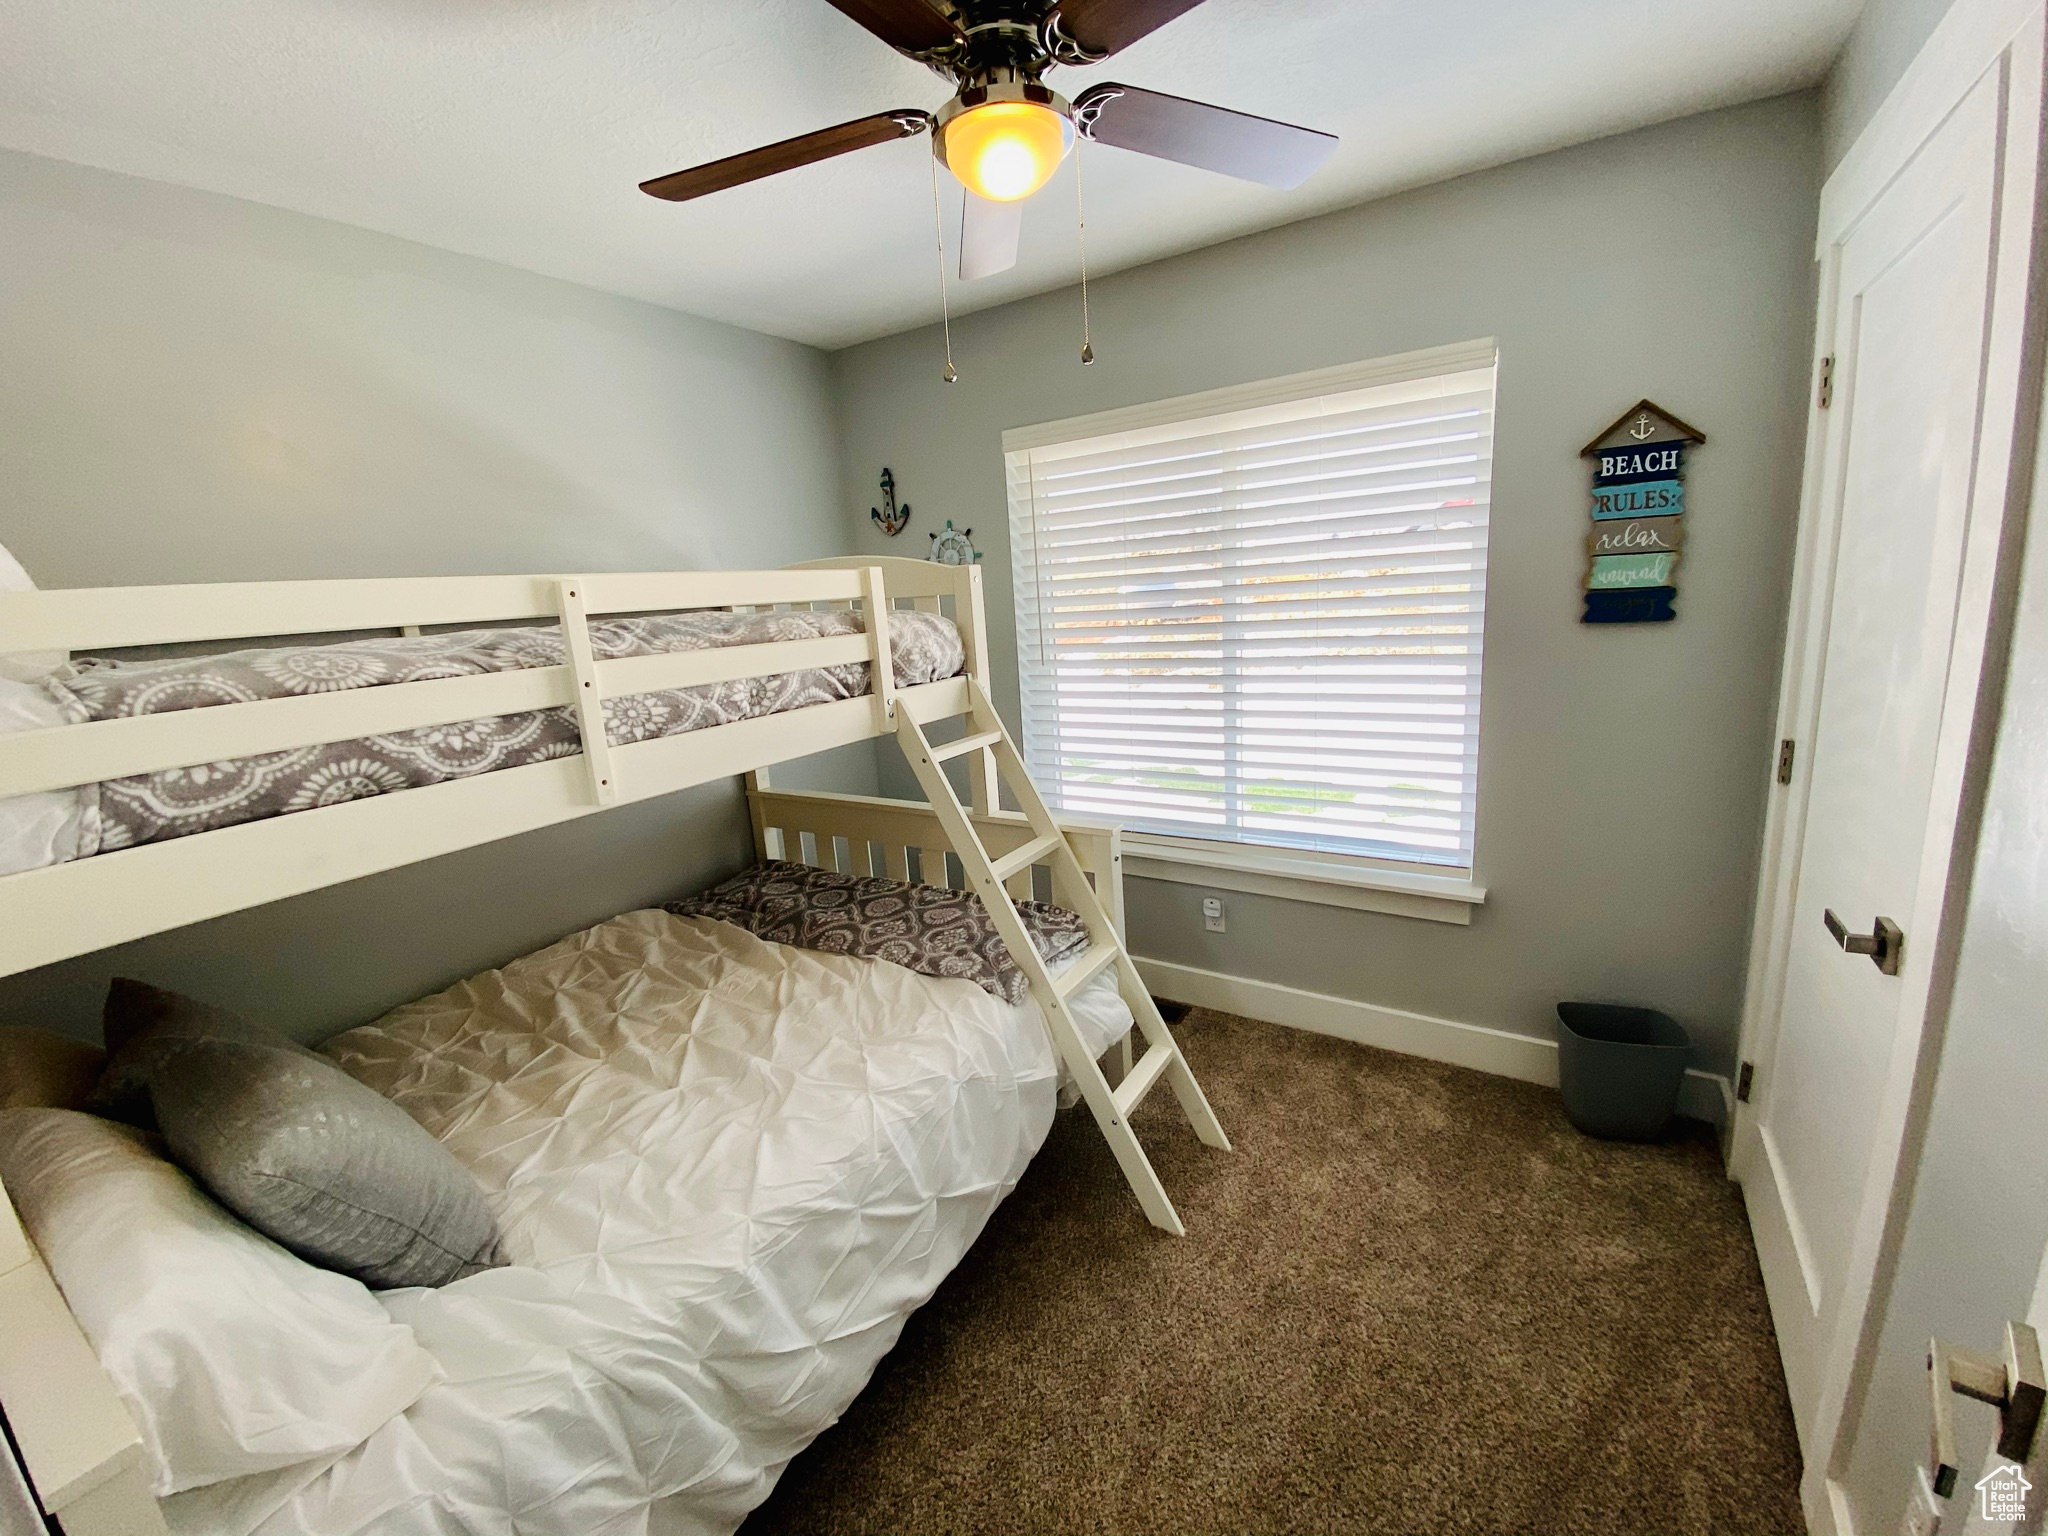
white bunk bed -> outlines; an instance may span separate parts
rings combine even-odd
[[[987,627],[979,571],[898,559],[841,559],[776,571],[391,579],[0,593],[0,655],[537,621],[560,623],[566,664],[196,708],[0,736],[0,797],[561,705],[575,708],[582,754],[230,826],[0,877],[0,974],[10,974],[128,940],[726,776],[745,773],[758,855],[945,885],[950,852],[1025,974],[1056,1051],[1153,1223],[1177,1234],[1183,1227],[1128,1124],[1129,1110],[1162,1080],[1172,1087],[1200,1140],[1221,1148],[1229,1143],[1122,945],[1121,850],[1114,825],[1049,814],[989,698]],[[164,1531],[138,1432],[0,1189],[0,1403],[26,1473],[69,1536]],[[607,741],[602,700],[859,661],[870,664],[870,693],[621,746]],[[714,608],[742,611],[826,606],[866,614],[861,633],[599,661],[590,646],[590,617]],[[775,790],[766,770],[774,763],[885,735],[896,737],[931,803]],[[883,615],[901,605],[951,617],[966,658],[960,675],[898,689]],[[1026,897],[1043,868],[1054,900],[1084,918],[1092,946],[1057,975],[1038,958],[1011,897]],[[1109,971],[1147,1047],[1134,1061],[1127,1034],[1112,1087],[1069,1000]],[[972,790],[963,804],[940,765],[964,757]],[[962,719],[957,738],[934,744],[927,726]],[[1006,785],[1022,812],[1000,810],[998,784]]]

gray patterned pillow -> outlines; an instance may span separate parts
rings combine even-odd
[[[101,1098],[160,1130],[172,1158],[245,1222],[304,1259],[378,1287],[436,1286],[505,1262],[495,1219],[469,1171],[407,1113],[330,1062],[258,1024],[169,992],[124,980],[108,998],[109,1044],[118,1046],[101,1087]]]
[[[1016,966],[979,897],[970,892],[872,877],[857,877],[784,861],[767,861],[698,896],[669,904],[665,909],[675,915],[707,917],[729,922],[768,940],[821,951],[890,961],[928,976],[969,979],[996,997],[1016,1005],[1028,996],[1028,981]],[[1036,949],[1050,963],[1086,949],[1089,939],[1081,917],[1062,908],[1029,900],[1016,903]]]
[[[438,1286],[505,1262],[495,1220],[471,1174],[405,1111],[322,1058],[239,1041],[211,1039],[192,1042],[166,1059],[150,1080],[151,1099],[171,1157],[244,1221],[308,1261],[356,1278],[371,1287]]]
[[[152,1131],[158,1127],[150,1103],[149,1080],[162,1061],[189,1041],[206,1038],[243,1040],[320,1059],[276,1030],[201,1001],[125,977],[112,978],[103,1008],[102,1031],[108,1060],[84,1108],[92,1113]]]

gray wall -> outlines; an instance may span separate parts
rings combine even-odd
[[[1837,165],[1948,10],[1953,0],[1868,0],[1822,91],[1822,130],[1825,165],[1830,169]]]
[[[1691,119],[1542,157],[1138,269],[1092,285],[1098,364],[1080,368],[1078,295],[1069,290],[974,315],[953,328],[961,382],[945,387],[936,329],[885,339],[837,354],[848,505],[865,509],[881,466],[891,466],[917,521],[898,542],[865,528],[861,548],[917,551],[944,517],[972,527],[987,559],[994,650],[1003,707],[1015,709],[1014,637],[1000,433],[1009,427],[1492,334],[1501,350],[1482,734],[1478,873],[1493,895],[1468,928],[1229,893],[1229,933],[1202,934],[1198,887],[1131,881],[1131,931],[1137,953],[1547,1037],[1552,1003],[1565,997],[1634,999],[1674,1011],[1706,1042],[1705,1064],[1726,1071],[1732,1049],[1771,743],[1769,737],[1797,495],[1813,299],[1811,256],[1819,175],[1818,103],[1810,93]],[[1577,623],[1588,511],[1582,443],[1645,394],[1701,426],[1713,441],[1696,454],[1677,624],[1603,631]]]
[[[1879,1352],[1847,1479],[1859,1531],[1895,1530],[1929,1434],[1924,1352],[1930,1336],[1979,1351],[1998,1352],[2006,1319],[2024,1320],[2048,1235],[2048,1141],[2039,1133],[2048,1092],[2048,1038],[2042,1001],[2048,994],[2048,720],[2048,543],[2037,511],[2027,547],[2005,696],[1952,997],[1900,1254],[1887,1297]],[[1990,1410],[1957,1402],[1965,1491],[1989,1448],[1993,1419]]]
[[[0,153],[0,536],[43,586],[519,571],[769,567],[845,549],[829,360],[809,348],[294,213],[31,157]],[[122,969],[264,1013],[313,1038],[597,920],[729,872],[749,851],[738,796],[729,783],[476,850],[0,982],[0,1019],[92,1031],[108,972]],[[848,788],[872,785],[872,755],[861,751]]]

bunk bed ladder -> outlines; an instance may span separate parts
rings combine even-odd
[[[1123,944],[1117,930],[1032,781],[1003,722],[976,679],[969,678],[970,706],[962,738],[934,746],[908,708],[896,711],[896,736],[967,874],[1045,1014],[1057,1049],[1151,1223],[1177,1236],[1185,1227],[1129,1124],[1130,1111],[1162,1080],[1170,1086],[1200,1141],[1228,1151],[1230,1143]],[[1112,966],[1147,1048],[1114,1088],[1086,1046],[1066,1003],[1093,976]],[[1057,979],[1036,952],[1011,897],[1012,884],[1027,886],[1033,864],[1051,866],[1054,901],[1081,916],[1089,932],[1092,950]],[[976,813],[986,815],[993,807],[995,781],[1008,784],[1030,826],[1030,840],[992,859],[940,764],[971,753]]]

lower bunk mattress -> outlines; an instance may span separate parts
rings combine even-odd
[[[439,1288],[380,1292],[382,1302],[442,1364],[447,1379],[341,1459],[195,1490],[164,1501],[176,1533],[571,1533],[588,1536],[730,1533],[768,1493],[785,1465],[850,1405],[909,1317],[959,1260],[1046,1138],[1055,1113],[1060,1068],[1038,1005],[1004,1003],[968,980],[928,978],[892,964],[771,944],[724,922],[640,910],[331,1039],[322,1049],[353,1075],[404,1106],[474,1173],[498,1214],[512,1263]],[[1071,1000],[1088,1045],[1099,1054],[1131,1027],[1131,1014],[1105,974]]]

